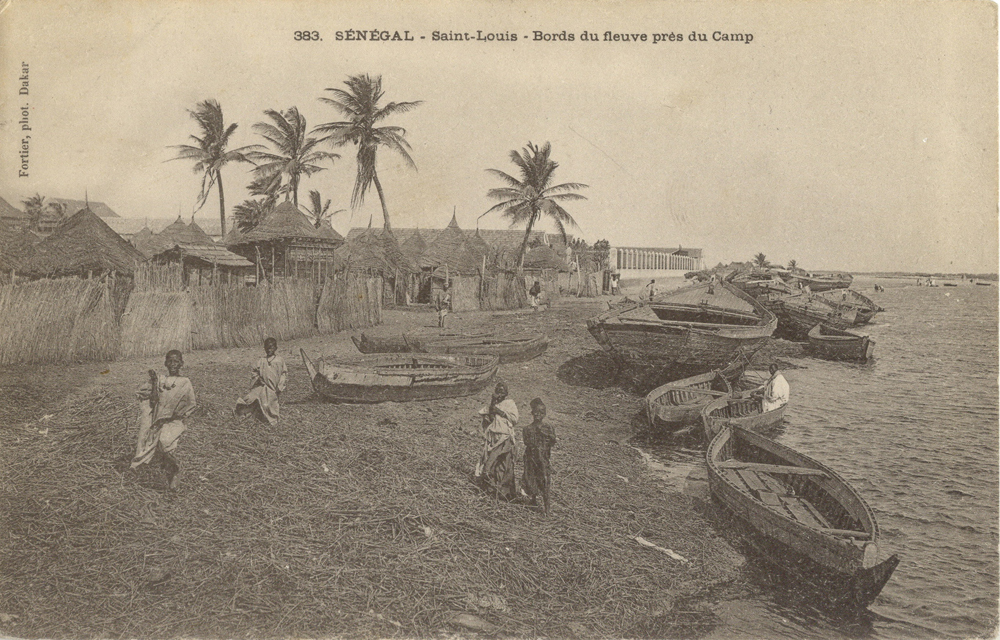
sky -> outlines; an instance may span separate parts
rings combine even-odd
[[[90,0],[62,1],[12,0],[0,14],[0,194],[13,203],[32,194],[103,201],[124,217],[219,217],[217,194],[194,213],[201,182],[188,162],[170,160],[196,128],[187,110],[209,97],[220,101],[227,121],[238,123],[233,146],[263,142],[251,129],[265,111],[296,106],[312,126],[340,119],[338,113],[318,100],[354,73],[381,75],[387,101],[422,100],[421,106],[386,123],[405,127],[417,170],[385,150],[377,166],[394,227],[443,228],[454,211],[462,229],[507,227],[497,214],[480,217],[493,203],[485,194],[501,184],[486,168],[515,172],[508,155],[529,143],[551,142],[557,182],[584,182],[587,200],[565,203],[579,227],[570,232],[591,242],[604,238],[617,246],[700,247],[710,264],[749,259],[758,252],[814,270],[990,272],[998,271],[997,9],[988,1],[839,1],[821,0],[565,2],[415,0],[409,3],[301,0]],[[374,191],[357,211],[349,208],[355,172],[354,148],[342,147],[340,160],[300,184],[300,203],[313,188],[332,200],[337,230],[382,223],[381,207]],[[228,209],[246,198],[250,166],[233,164],[222,170]],[[381,42],[337,40],[350,29],[408,33],[413,41]],[[434,32],[469,33],[473,40],[434,40]],[[28,135],[27,177],[19,176],[24,135]],[[295,31],[318,32],[322,40],[295,41]],[[606,33],[640,36],[638,41],[604,41]],[[501,41],[476,41],[477,32],[503,35]],[[653,42],[655,34],[678,34],[681,41]],[[18,95],[26,62],[29,95]],[[598,33],[599,41],[582,40],[581,32]]]

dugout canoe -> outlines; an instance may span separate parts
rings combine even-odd
[[[766,431],[781,423],[787,407],[787,403],[776,409],[768,411],[763,411],[763,400],[759,397],[724,397],[713,401],[704,407],[700,415],[706,442],[711,442],[725,425],[734,425],[752,431]]]
[[[813,586],[837,609],[863,609],[871,604],[889,580],[899,561],[896,554],[880,559],[885,554],[880,545],[880,532],[873,511],[857,491],[832,469],[799,452],[738,426],[727,426],[711,441],[706,456],[711,494],[750,530],[748,538],[766,559]]]
[[[852,289],[832,290],[817,294],[838,308],[853,309],[857,313],[853,324],[858,325],[866,324],[872,320],[876,314],[885,310],[868,297]]]
[[[848,329],[857,323],[857,310],[853,308],[839,307],[819,295],[802,292],[796,294],[781,296],[762,302],[774,312],[778,319],[777,333],[783,337],[793,340],[806,341],[809,331],[818,324],[823,323],[839,329]]]
[[[808,334],[807,350],[816,356],[828,359],[858,362],[867,362],[871,357],[876,343],[866,335],[840,329],[823,324],[818,324]]]
[[[717,370],[668,383],[654,389],[645,398],[646,413],[649,425],[654,431],[673,434],[686,427],[700,423],[701,412],[708,404],[721,398],[725,398],[752,388],[743,379],[746,363],[741,359],[722,370]]]
[[[318,360],[315,364],[301,348],[301,355],[307,369],[314,391],[331,402],[358,403],[402,402],[466,396],[479,392],[487,386],[496,373],[499,362],[497,356],[473,356],[409,354],[388,354],[364,356],[348,360]]]
[[[358,337],[351,337],[361,353],[412,353],[498,356],[501,363],[520,362],[530,360],[544,353],[548,345],[548,337],[542,333],[527,332],[516,334],[506,334],[419,330],[400,335],[374,339],[368,337],[363,333]]]
[[[849,287],[853,281],[853,276],[850,274],[841,274],[822,276],[815,276],[789,272],[787,273],[782,273],[782,277],[792,284],[801,287],[809,286],[811,292],[818,293],[835,289],[845,289]]]
[[[723,368],[740,356],[748,358],[767,343],[777,324],[775,316],[760,304],[727,282],[697,284],[666,293],[647,303],[635,303],[607,311],[587,321],[588,330],[599,344],[619,361],[666,367],[683,366],[706,372],[716,368]]]

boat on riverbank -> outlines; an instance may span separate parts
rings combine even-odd
[[[349,360],[313,361],[300,349],[301,356],[308,372],[314,391],[325,399],[333,402],[352,403],[402,402],[466,396],[479,392],[487,386],[496,372],[500,360],[495,356],[481,356],[394,354],[364,356]]]
[[[880,561],[879,528],[872,510],[856,490],[832,469],[790,448],[738,426],[724,426],[710,443],[706,456],[711,494],[751,530],[750,540],[766,559],[810,583],[836,607],[865,608],[871,604],[890,578],[899,561],[896,554]]]
[[[370,337],[363,333],[358,337],[352,335],[352,340],[360,352],[367,354],[374,353],[410,353],[474,355],[497,356],[501,363],[519,362],[533,359],[546,351],[548,344],[548,337],[542,333],[528,332],[513,334],[499,334],[492,332],[460,332],[436,329],[424,329],[386,337]]]
[[[663,433],[674,434],[686,427],[699,424],[701,419],[701,413],[708,404],[716,400],[749,390],[755,386],[743,378],[747,362],[740,360],[722,370],[717,370],[668,383],[654,389],[645,398],[646,413],[649,425],[655,431]]]
[[[599,344],[619,361],[666,367],[680,366],[695,367],[704,371],[724,367],[741,355],[748,358],[767,343],[777,324],[776,317],[759,303],[729,284],[709,282],[682,288],[659,296],[649,303],[635,303],[607,311],[587,321],[588,330]]]
[[[849,287],[853,281],[853,276],[849,274],[815,275],[791,272],[783,272],[782,277],[788,282],[794,286],[802,288],[808,286],[811,292],[818,293],[835,289],[845,289]]]
[[[710,442],[726,425],[734,425],[752,431],[766,431],[781,423],[787,407],[787,403],[775,409],[764,411],[762,398],[758,397],[724,397],[713,401],[704,407],[700,415],[705,435],[706,442]]]
[[[868,336],[850,331],[840,329],[823,324],[818,324],[808,332],[807,351],[816,356],[828,359],[851,361],[863,363],[868,361],[872,356],[875,344]]]
[[[855,325],[860,325],[869,323],[877,313],[885,310],[866,296],[852,289],[838,289],[817,294],[838,308],[851,309],[856,310]]]
[[[802,292],[798,294],[779,296],[762,302],[777,315],[777,334],[790,340],[806,341],[809,331],[818,324],[823,323],[839,329],[848,329],[857,323],[857,309],[848,307],[838,307],[820,295]]]

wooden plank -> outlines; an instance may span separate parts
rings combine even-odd
[[[729,469],[724,469],[723,474],[726,478],[728,480],[739,488],[744,489],[745,487],[744,483],[740,478],[736,471]]]
[[[755,472],[748,470],[738,469],[737,473],[752,490],[759,492],[768,490],[766,486],[760,480]]]
[[[851,537],[860,540],[867,540],[871,538],[870,534],[866,532],[826,528],[821,528],[821,532],[831,535],[842,537]]]
[[[757,493],[763,503],[769,506],[779,507],[782,505],[782,501],[780,500],[779,496],[772,492],[766,491],[761,491]]]
[[[830,523],[814,505],[808,500],[802,499],[801,502],[822,525],[827,528],[832,528],[832,525]]]
[[[777,465],[745,462],[733,460],[727,460],[719,463],[720,468],[727,469],[745,469],[770,473],[800,475],[827,476],[826,472],[820,469],[782,465]]]
[[[822,523],[814,517],[812,513],[802,504],[799,498],[791,497],[781,497],[781,500],[790,513],[800,522],[808,526],[819,528],[824,528]]]
[[[780,480],[764,472],[758,472],[758,476],[767,487],[771,491],[779,495],[793,495],[793,490]]]

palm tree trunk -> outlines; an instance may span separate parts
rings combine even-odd
[[[520,247],[518,257],[518,266],[519,270],[523,270],[523,262],[532,227],[538,216],[538,212],[536,210],[529,219],[523,240]]]
[[[384,229],[391,231],[391,227],[390,220],[386,205],[383,191],[379,180],[375,171],[373,171],[373,181],[380,199],[383,212],[384,222]]]
[[[298,210],[298,194],[299,178],[296,174],[296,176],[291,176],[290,181],[290,185],[292,188],[293,200],[296,210]]]
[[[220,202],[220,221],[221,233],[224,238],[226,234],[225,211],[225,202],[223,185],[221,176],[221,172],[217,172],[217,179]]]

